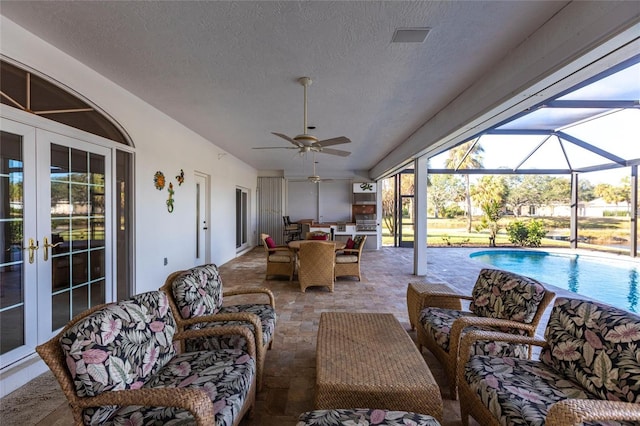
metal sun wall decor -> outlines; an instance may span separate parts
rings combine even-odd
[[[165,176],[162,171],[157,171],[154,175],[154,187],[158,190],[163,190],[165,186],[166,182]],[[172,213],[174,209],[174,201],[173,197],[175,193],[174,187],[172,182],[169,182],[168,188],[168,192],[169,196],[166,202],[167,209],[169,213]],[[180,173],[175,177],[180,187],[184,182],[184,173],[183,169],[180,169]]]

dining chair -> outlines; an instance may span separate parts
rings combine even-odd
[[[265,250],[267,262],[267,267],[265,277],[267,279],[271,276],[276,276],[281,275],[288,276],[290,281],[292,280],[295,268],[295,253],[289,249],[289,247],[285,245],[276,245],[272,238],[267,234],[261,234],[261,239]]]
[[[301,291],[305,292],[307,287],[314,286],[327,286],[332,293],[334,288],[335,250],[335,243],[324,241],[309,241],[301,244],[298,253],[298,274]]]
[[[336,252],[335,269],[335,277],[344,276],[356,276],[359,282],[361,280],[360,265],[362,254],[366,239],[366,234],[361,236],[358,236],[354,239],[349,238],[344,249]]]

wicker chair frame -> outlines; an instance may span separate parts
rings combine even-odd
[[[193,415],[198,426],[208,426],[215,425],[215,415],[213,403],[204,390],[197,389],[175,388],[133,389],[104,392],[94,397],[81,397],[77,395],[72,376],[68,369],[65,356],[60,343],[61,336],[71,327],[93,313],[106,307],[111,304],[100,304],[80,314],[74,318],[55,336],[48,341],[36,347],[37,352],[50,369],[56,378],[69,404],[74,420],[74,425],[83,425],[83,409],[108,405],[129,406],[154,406],[175,407],[189,410]],[[244,337],[249,343],[246,351],[255,359],[255,353],[254,336],[248,328],[240,326],[225,326],[223,327],[184,331],[179,331],[174,334],[174,342],[179,343],[187,339],[220,335],[238,334]],[[237,417],[234,421],[234,426],[238,425],[246,413],[253,410],[255,405],[256,383],[254,378],[247,398]]]
[[[298,252],[298,274],[301,291],[304,293],[308,287],[315,286],[327,286],[332,293],[334,291],[335,247],[335,243],[322,241],[309,241],[300,245]]]
[[[265,251],[267,262],[267,267],[265,277],[266,280],[271,276],[288,276],[290,281],[292,281],[295,269],[295,253],[285,245],[279,245],[274,248],[269,248],[266,243],[266,238],[270,236],[267,234],[261,234],[261,240]],[[278,262],[270,261],[270,254],[275,251],[279,255],[285,255],[290,258],[290,262]]]
[[[229,313],[209,315],[186,319],[181,316],[180,310],[177,306],[174,296],[172,288],[173,281],[182,274],[187,272],[187,270],[172,272],[167,278],[163,286],[159,290],[167,294],[170,306],[175,315],[174,315],[178,330],[183,331],[189,326],[198,323],[209,322],[242,321],[252,325],[254,330],[252,334],[253,345],[255,345],[257,382],[258,390],[262,390],[264,365],[266,354],[266,349],[272,347],[273,340],[270,340],[267,345],[264,344],[261,319],[253,313]],[[258,287],[260,288],[249,288],[230,291],[223,291],[223,300],[228,297],[238,295],[265,294],[269,299],[269,303],[275,311],[275,298],[272,292],[266,288]]]
[[[336,278],[340,276],[353,276],[357,277],[358,281],[361,281],[361,277],[360,262],[362,257],[362,253],[366,240],[366,235],[364,235],[360,245],[358,249],[344,249],[335,254],[340,257],[340,253],[347,255],[353,255],[357,256],[357,261],[350,263],[340,263],[336,261],[335,266],[335,272],[334,277]]]
[[[450,399],[457,400],[457,367],[459,356],[459,349],[462,333],[464,329],[471,326],[482,327],[504,327],[514,329],[524,330],[528,336],[534,336],[539,323],[547,307],[555,297],[555,293],[545,288],[545,294],[539,305],[531,323],[526,323],[510,320],[473,316],[468,316],[456,319],[451,327],[449,351],[445,351],[435,340],[431,335],[427,333],[422,325],[417,325],[417,342],[420,352],[424,346],[437,358],[442,365],[447,377],[450,389]],[[462,300],[472,301],[473,297],[466,295],[460,295],[444,293],[430,293],[430,297],[438,297],[446,304]],[[530,345],[529,350],[529,358],[533,352]]]
[[[499,341],[519,344],[526,344],[543,348],[548,347],[548,342],[528,336],[518,335],[494,331],[474,330],[464,334],[461,340],[460,353],[461,361],[457,370],[457,378],[459,385],[461,419],[463,426],[469,426],[469,415],[482,425],[497,426],[501,424],[483,403],[466,381],[464,367],[470,356],[470,349],[476,341]],[[628,402],[586,399],[566,399],[550,406],[545,421],[546,426],[580,426],[585,422],[623,421],[640,422],[640,404]]]

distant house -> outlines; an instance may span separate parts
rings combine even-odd
[[[629,214],[630,207],[627,202],[613,203],[609,203],[600,197],[589,202],[579,202],[578,207],[578,217],[604,217],[606,214],[612,216],[624,216]],[[560,203],[553,203],[548,205],[537,207],[531,207],[528,213],[523,208],[523,216],[544,216],[555,217],[570,216],[571,208],[570,204]]]

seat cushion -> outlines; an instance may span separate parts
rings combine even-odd
[[[269,254],[268,260],[269,262],[282,263],[289,263],[292,261],[292,257],[288,255],[274,254],[270,255]]]
[[[481,269],[472,292],[473,299],[470,304],[469,310],[479,316],[484,317],[506,319],[527,323],[531,323],[545,294],[545,289],[539,282],[531,278],[519,275],[511,272],[493,269]]]
[[[272,306],[268,304],[244,304],[240,305],[233,305],[222,307],[218,313],[231,313],[244,312],[256,314],[260,318],[262,327],[263,339],[263,343],[266,347],[271,341],[275,330],[276,320],[276,313]],[[227,336],[212,336],[207,338],[191,339],[186,341],[185,345],[186,351],[192,351],[224,349],[237,349],[246,350],[246,342],[243,336],[236,335],[231,335]],[[215,326],[230,325],[241,325],[247,327],[253,332],[253,326],[245,322],[237,321],[220,321],[190,325],[186,329],[197,329]]]
[[[589,398],[596,398],[545,364],[539,361],[477,355],[471,357],[465,368],[465,379],[473,391],[478,394],[483,403],[501,423],[516,426],[522,425],[533,426],[539,426],[544,424],[548,409],[553,403],[570,398],[584,399]],[[629,425],[633,423],[606,423]]]
[[[162,292],[154,291],[137,295],[130,299],[109,305],[89,315],[65,331],[60,340],[62,350],[66,357],[66,361],[79,397],[94,396],[106,391],[141,387],[173,358],[175,351],[172,340],[177,326],[169,308],[168,297]]]
[[[217,313],[221,306],[223,301],[222,282],[216,265],[210,264],[192,268],[174,279],[172,286],[173,295],[181,315],[184,319],[200,316],[213,314]]]
[[[439,426],[440,424],[436,419],[428,415],[402,411],[392,411],[376,409],[335,409],[331,410],[317,410],[306,412],[300,415],[298,421],[297,426],[355,426],[364,425],[399,426],[413,425],[411,426]]]
[[[450,332],[455,320],[462,317],[472,317],[476,316],[469,312],[442,308],[430,307],[424,309],[420,312],[419,321],[425,331],[445,352],[449,352],[450,346]],[[471,354],[483,354],[495,356],[512,356],[520,358],[528,358],[528,346],[489,341],[477,341],[471,349]],[[479,327],[467,327],[462,333],[475,329],[488,329]],[[513,333],[523,334],[523,330],[514,330]]]
[[[235,350],[223,350],[212,352],[189,352],[177,355],[142,387],[147,388],[181,388],[202,389],[214,403],[216,425],[232,426],[249,394],[250,388],[255,376],[255,362],[247,353]],[[154,407],[127,406],[123,407],[105,407],[86,409],[83,414],[85,418],[85,424],[117,425],[132,424],[146,425],[151,424],[173,424],[168,421],[174,419],[185,419],[184,423],[176,422],[175,424],[191,424],[192,416],[188,411],[172,407]]]
[[[342,263],[340,264],[349,263],[357,263],[358,261],[358,256],[354,255],[337,255],[336,258],[336,263]]]

